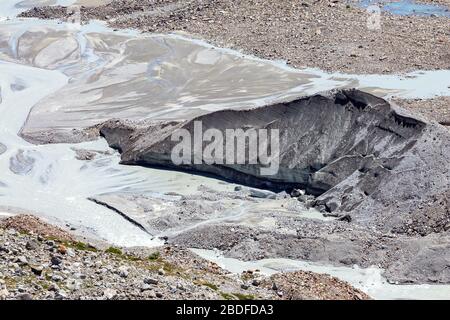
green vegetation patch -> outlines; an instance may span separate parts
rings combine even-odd
[[[160,252],[157,251],[153,253],[148,256],[148,260],[152,261],[156,261],[159,260],[160,256]]]
[[[114,247],[110,247],[104,252],[117,255],[121,255],[123,254],[121,249]]]
[[[231,294],[226,293],[224,292],[220,292],[220,295],[226,300],[234,300],[234,296]]]
[[[237,297],[240,300],[255,300],[255,296],[254,296],[250,294],[249,295],[238,293],[233,293],[233,295]]]

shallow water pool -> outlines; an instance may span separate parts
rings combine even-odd
[[[414,1],[410,0],[393,1],[373,0],[363,0],[359,2],[365,8],[371,5],[382,5],[382,10],[396,15],[407,16],[414,15],[421,16],[425,16],[432,17],[430,16],[446,17],[450,17],[450,11],[448,7],[440,5],[418,3]]]

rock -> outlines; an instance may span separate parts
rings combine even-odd
[[[264,190],[250,189],[249,188],[250,196],[250,197],[266,199],[276,199],[276,194],[272,192]]]
[[[148,284],[144,283],[141,287],[141,291],[145,291],[150,290],[153,288]]]
[[[144,281],[145,284],[154,285],[158,285],[159,281],[157,279],[149,278],[145,278]]]
[[[28,265],[28,261],[26,257],[24,256],[19,256],[16,261],[19,265],[23,266]]]
[[[108,288],[103,291],[103,295],[107,300],[111,300],[115,298],[117,294],[117,291],[113,289]]]
[[[51,283],[48,289],[50,291],[57,292],[61,289],[59,287],[56,283],[52,283],[52,285]]]
[[[291,196],[295,198],[297,198],[301,196],[304,196],[305,194],[306,193],[302,190],[298,189],[294,189],[291,193]]]
[[[261,285],[261,280],[259,279],[253,279],[252,284],[253,286],[257,286],[256,287]]]
[[[58,253],[65,255],[67,252],[67,248],[63,245],[62,244],[58,246]]]
[[[86,279],[86,275],[84,273],[80,273],[78,272],[74,274],[74,277],[78,279]]]
[[[43,272],[44,268],[41,266],[30,265],[31,271],[37,276],[41,276]]]
[[[24,286],[22,285],[18,285],[16,290],[21,293],[25,293],[27,290],[28,289]]]
[[[348,214],[343,216],[342,216],[337,219],[338,220],[340,221],[344,221],[350,223],[352,220],[351,216]]]
[[[178,283],[176,287],[177,287],[177,289],[182,291],[186,291],[186,288],[180,283]]]
[[[334,212],[338,209],[339,205],[337,201],[329,200],[331,201],[328,201],[325,205],[328,213],[329,212],[331,213]]]
[[[75,249],[74,251],[72,248],[67,248],[67,256],[71,257],[75,257],[76,255]]]
[[[312,206],[314,201],[314,197],[312,196],[306,195],[302,195],[297,198],[299,202],[305,203],[305,205],[310,207]]]
[[[58,265],[62,264],[62,260],[61,258],[57,256],[53,256],[52,258],[51,256],[51,265],[54,266],[60,266]]]
[[[39,248],[39,244],[38,242],[34,240],[31,240],[27,242],[25,247],[26,247],[27,250],[33,251],[38,249]]]
[[[3,253],[9,254],[10,252],[10,250],[5,246],[0,245],[0,252],[5,252]]]
[[[290,197],[290,195],[285,191],[283,191],[281,192],[276,195],[277,197],[277,199],[286,199]]]
[[[176,286],[171,285],[170,287],[169,285],[169,289],[170,293],[174,294],[175,293],[176,293],[178,289],[177,288]]]
[[[59,282],[63,280],[64,278],[60,275],[54,274],[51,276],[51,280],[57,282]]]
[[[55,296],[55,300],[64,300],[68,298],[68,294],[65,291],[61,290],[57,292],[56,292]]]
[[[278,287],[276,283],[274,281],[272,284],[272,290],[277,291],[278,289]]]
[[[165,273],[164,269],[160,268],[158,271],[158,274],[162,276],[166,275],[165,274]]]
[[[54,248],[55,246],[55,242],[52,240],[48,240],[46,243],[46,245],[50,247],[50,248]]]
[[[0,300],[2,300],[6,299],[9,295],[9,291],[6,289],[1,289],[0,292]]]
[[[81,282],[74,279],[68,279],[66,282],[66,287],[68,290],[75,291],[80,289],[81,287]]]
[[[75,149],[76,153],[76,158],[79,160],[83,161],[87,161],[95,159],[97,153],[93,151],[81,149]]]
[[[95,260],[94,266],[97,268],[101,268],[103,266],[103,262],[100,260],[96,261]],[[123,270],[124,267],[120,267],[118,270],[119,272]],[[126,268],[125,269],[126,271]]]
[[[118,272],[119,276],[123,278],[127,278],[129,274],[128,267],[124,266],[120,266],[122,267],[119,267]]]
[[[33,296],[31,294],[27,293],[22,293],[18,295],[15,298],[18,300],[33,300]]]

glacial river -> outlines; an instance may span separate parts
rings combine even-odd
[[[202,41],[190,39],[178,34],[168,35],[143,35],[133,30],[113,31],[98,21],[81,26],[53,21],[14,18],[19,12],[37,3],[71,5],[74,1],[34,1],[0,0],[0,215],[28,212],[61,225],[73,225],[81,235],[98,238],[119,246],[156,246],[162,243],[155,235],[151,235],[125,220],[115,212],[89,201],[89,197],[118,193],[140,193],[164,196],[168,191],[183,194],[195,193],[201,184],[216,190],[233,190],[235,186],[214,179],[182,173],[119,165],[120,155],[110,149],[103,139],[73,144],[63,143],[36,145],[25,141],[20,135],[52,134],[65,135],[76,129],[82,129],[112,118],[143,119],[183,119],[225,108],[246,108],[336,88],[356,87],[384,97],[429,98],[437,96],[450,96],[450,70],[420,71],[404,75],[366,75],[330,74],[314,69],[293,70],[281,62],[266,61],[231,50],[216,48]],[[377,298],[429,297],[443,298],[443,291],[450,297],[450,286],[420,286],[426,291],[415,296],[409,290],[407,295],[398,293],[374,294]],[[77,159],[75,149],[95,150],[101,154],[93,160],[83,161]],[[355,272],[355,277],[348,276],[344,279],[365,290]],[[319,270],[332,272],[332,267]],[[348,268],[347,273],[352,274],[352,268]]]

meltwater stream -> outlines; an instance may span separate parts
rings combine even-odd
[[[68,78],[59,72],[2,62],[0,68],[1,103],[0,108],[0,143],[6,148],[0,158],[0,169],[2,173],[0,179],[0,204],[5,207],[17,207],[21,209],[27,209],[40,215],[84,229],[88,229],[101,238],[122,245],[156,245],[157,241],[109,210],[102,208],[87,200],[89,196],[101,193],[118,191],[139,181],[145,177],[133,177],[132,172],[128,170],[119,171],[116,167],[118,161],[115,157],[105,158],[102,163],[93,162],[85,164],[75,159],[75,154],[70,145],[61,144],[57,145],[37,146],[27,143],[17,135],[31,108],[38,100],[66,85]]]
[[[195,193],[201,184],[216,190],[231,190],[235,187],[213,179],[175,172],[119,165],[120,156],[109,148],[103,139],[75,144],[66,143],[35,145],[24,140],[19,133],[35,134],[41,132],[69,132],[73,129],[82,129],[112,118],[143,119],[184,119],[205,113],[226,108],[246,108],[335,88],[356,87],[384,97],[427,98],[438,96],[450,96],[450,70],[420,71],[404,75],[367,75],[330,74],[314,69],[293,70],[282,63],[263,60],[234,51],[214,47],[202,41],[190,39],[180,35],[142,35],[134,31],[113,31],[101,23],[94,22],[79,28],[55,21],[13,18],[17,13],[34,3],[44,3],[68,5],[76,2],[71,0],[35,1],[0,0],[0,217],[15,212],[30,212],[62,225],[69,224],[85,235],[102,239],[119,246],[156,246],[162,244],[155,235],[150,235],[107,208],[91,202],[87,198],[109,194],[133,193],[156,194],[162,197],[167,192],[186,194]],[[85,161],[77,160],[74,148],[100,151],[94,160]],[[244,206],[239,217],[246,218]]]

